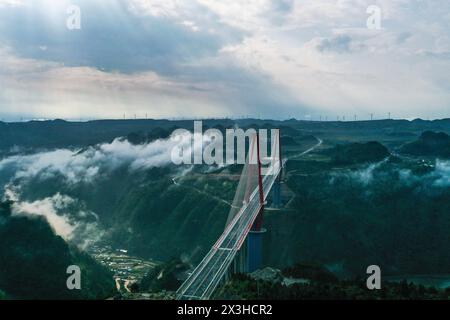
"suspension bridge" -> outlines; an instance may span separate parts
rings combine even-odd
[[[281,159],[280,130],[273,130],[271,136],[271,148],[270,157],[266,155],[262,156],[262,148],[267,146],[262,145],[259,134],[251,135],[246,163],[243,168],[235,195],[224,231],[212,248],[177,291],[176,296],[178,300],[205,300],[210,299],[219,284],[228,278],[229,274],[235,272],[251,272],[259,268],[262,262],[262,236],[265,230],[262,228],[264,207],[269,194],[273,189],[273,201],[275,206],[280,205],[280,182],[282,170],[285,162]]]

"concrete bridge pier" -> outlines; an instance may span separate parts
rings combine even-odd
[[[275,208],[281,208],[282,206],[281,187],[281,182],[278,178],[274,183],[272,189],[272,207]]]
[[[260,230],[253,230],[249,232],[247,240],[247,249],[249,253],[248,260],[247,273],[251,273],[261,268],[263,260],[263,235],[268,231],[263,228]]]

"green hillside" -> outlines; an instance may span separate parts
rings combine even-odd
[[[397,147],[409,145],[424,129],[449,130],[448,121],[380,121],[355,123],[325,122],[241,120],[241,126],[283,126],[284,156],[288,161],[284,171],[282,188],[283,208],[276,210],[269,208],[264,215],[264,265],[283,269],[304,261],[323,266],[340,279],[364,275],[367,265],[379,264],[387,276],[423,274],[440,275],[448,273],[450,266],[450,235],[450,197],[448,171],[450,165],[434,156],[427,157],[396,154]],[[0,184],[20,190],[20,201],[29,204],[60,194],[73,199],[74,203],[69,209],[57,213],[73,221],[80,219],[80,212],[92,212],[102,244],[115,250],[125,248],[129,255],[162,262],[181,261],[191,267],[195,266],[223,232],[242,168],[238,165],[213,168],[206,166],[176,166],[170,163],[136,169],[132,169],[129,162],[120,162],[121,157],[133,157],[120,149],[118,157],[111,152],[111,162],[98,163],[86,160],[111,144],[91,148],[75,149],[69,157],[69,165],[78,169],[87,163],[96,174],[93,180],[69,181],[63,162],[55,159],[58,172],[49,174],[45,165],[39,175],[14,166],[22,158],[8,158],[6,150],[0,168]],[[1,238],[14,243],[13,250],[3,242],[0,254],[7,268],[0,270],[0,288],[8,298],[106,298],[114,290],[111,275],[87,256],[55,235],[44,219],[32,219],[24,217],[11,217],[4,206],[0,228]],[[161,121],[149,122],[103,122],[82,124],[92,129],[89,141],[75,135],[74,124],[62,122],[24,125],[25,131],[31,126],[41,138],[35,140],[47,148],[54,148],[53,136],[47,135],[51,127],[63,135],[70,135],[74,146],[93,143],[114,138],[118,134],[127,138],[133,147],[144,148],[155,139],[166,137],[174,127],[189,127],[193,122]],[[86,290],[77,293],[65,291],[65,265],[80,264],[86,274]],[[206,127],[226,128],[237,123],[230,120],[208,120]],[[145,287],[149,290],[165,287],[149,274]],[[43,150],[25,143],[28,149],[23,154],[34,154]],[[41,274],[30,266],[51,271]],[[44,153],[38,160],[53,161]],[[47,285],[31,290],[43,280]],[[428,133],[420,139],[430,140]]]
[[[400,150],[403,153],[416,156],[432,156],[439,157],[450,158],[450,136],[444,132],[440,132],[426,131],[421,135],[419,139],[410,143],[405,144]]]
[[[10,203],[2,203],[0,209],[0,238],[5,240],[0,242],[0,286],[10,299],[104,299],[112,295],[114,291],[114,285],[111,274],[106,270],[98,265],[92,258],[73,247],[68,246],[63,239],[55,235],[45,220],[38,218],[15,217],[11,216]],[[82,274],[81,282],[82,290],[67,290],[66,281],[69,275],[65,272],[70,265],[76,265],[80,267]]]

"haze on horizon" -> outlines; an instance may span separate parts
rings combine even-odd
[[[369,118],[372,112],[375,118],[386,118],[389,111],[393,118],[449,118],[450,111],[450,7],[446,1],[398,0],[260,0],[219,2],[212,0],[58,0],[0,0],[0,118],[11,121],[23,118],[58,118],[71,119],[136,117],[143,118],[242,117],[316,119],[321,116],[330,120],[345,115],[347,120]],[[66,26],[70,4],[81,8],[81,30],[69,30]],[[381,9],[381,30],[367,28],[368,8],[374,5]]]

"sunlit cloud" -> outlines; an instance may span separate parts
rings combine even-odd
[[[450,103],[450,44],[450,9],[443,1],[383,0],[314,1],[264,0],[218,2],[207,0],[152,0],[72,1],[82,9],[81,30],[67,30],[66,25],[68,1],[30,0],[2,0],[0,4],[0,56],[3,62],[0,68],[2,87],[0,94],[0,116],[8,118],[19,117],[106,118],[139,115],[153,117],[183,117],[238,116],[291,117],[355,114],[362,118],[374,113],[381,117],[390,112],[397,117],[447,117]],[[369,30],[366,25],[368,15],[366,11],[371,4],[381,8],[381,30]]]

